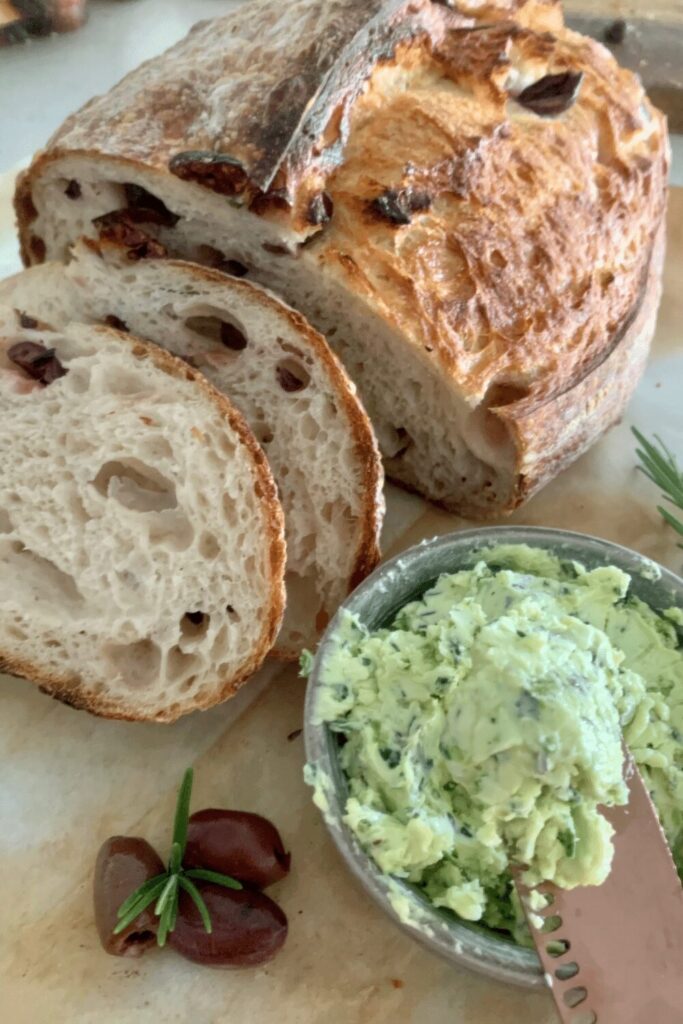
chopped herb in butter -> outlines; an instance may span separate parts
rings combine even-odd
[[[322,665],[317,717],[346,739],[338,754],[349,784],[344,820],[383,872],[416,885],[435,906],[449,909],[463,918],[512,932],[519,942],[528,942],[528,933],[508,869],[512,862],[528,865],[525,880],[532,885],[544,878],[564,887],[602,883],[610,869],[613,853],[612,830],[598,807],[626,802],[621,739],[623,733],[647,781],[680,870],[683,874],[683,659],[676,628],[678,615],[660,616],[629,593],[629,576],[613,566],[586,571],[581,565],[526,546],[512,545],[493,549],[472,569],[441,577],[421,598],[402,608],[389,627],[371,632],[347,614],[338,628]]]

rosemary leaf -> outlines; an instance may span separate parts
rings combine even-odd
[[[131,908],[136,904],[150,892],[158,887],[158,891],[160,892],[167,879],[167,874],[164,872],[148,880],[140,886],[122,903],[117,912],[117,916],[120,918],[128,914]]]
[[[173,842],[169,858],[169,873],[177,873],[180,869],[181,865],[182,855],[180,844],[176,842]]]
[[[178,900],[178,892],[176,889],[176,893],[172,903],[169,925],[169,933],[174,931],[175,927],[178,913],[179,898]]]
[[[640,446],[635,451],[641,463],[640,470],[661,490],[663,498],[677,508],[683,511],[683,472],[678,466],[676,458],[659,436],[654,435],[654,443],[649,441],[640,431],[632,426],[632,431]],[[679,534],[683,536],[683,522],[665,507],[658,505],[657,509],[664,520]],[[683,548],[683,544],[678,544],[679,547]]]
[[[185,773],[178,794],[175,817],[172,842],[179,845],[181,860],[186,847],[190,805],[193,781],[193,770],[190,766]]]
[[[166,883],[165,884],[165,875],[157,884],[144,895],[131,905],[129,910],[121,916],[116,926],[113,931],[113,934],[118,934],[126,929],[150,904],[154,902]]]
[[[185,872],[186,877],[212,882],[232,889],[239,890],[243,888],[242,884],[235,879],[227,875],[206,869],[197,868],[195,869],[190,869]]]
[[[668,510],[661,506],[656,506],[662,516],[679,534],[683,535],[683,522],[675,518]]]
[[[173,905],[172,901],[168,901],[165,905],[162,912],[157,933],[157,945],[162,948],[165,945],[167,936],[170,930],[170,925],[173,912]]]
[[[172,899],[177,889],[178,881],[178,874],[171,874],[168,878],[156,904],[155,909],[155,914],[161,917]]]
[[[198,910],[207,933],[211,934],[212,930],[212,926],[209,913],[204,900],[194,883],[185,876],[180,876],[179,883],[192,899]]]

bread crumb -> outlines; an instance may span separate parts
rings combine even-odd
[[[196,426],[192,426],[191,431],[192,435],[199,441],[202,443],[206,443],[206,434]]]
[[[404,983],[401,979],[393,978],[389,980],[395,989],[400,989],[404,987]]]
[[[141,415],[139,418],[142,423],[149,426],[153,425],[153,421],[150,417],[144,416]]]

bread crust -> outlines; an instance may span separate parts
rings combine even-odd
[[[591,446],[596,437],[620,421],[644,370],[654,332],[661,293],[661,277],[665,248],[665,226],[662,222],[656,235],[643,286],[629,312],[613,335],[612,342],[583,376],[571,383],[567,389],[535,404],[523,402],[498,410],[498,414],[517,439],[517,488],[507,512],[523,503]],[[543,445],[543,455],[539,458],[537,451]],[[559,437],[558,424],[565,428]]]
[[[516,482],[515,489],[506,507],[492,506],[488,511],[480,506],[454,505],[436,500],[435,505],[463,516],[485,520],[511,514],[591,447],[596,438],[620,421],[644,370],[654,332],[661,293],[661,272],[665,249],[665,232],[662,224],[658,233],[644,288],[624,323],[615,334],[613,345],[599,366],[593,366],[588,374],[561,393],[538,403],[521,402],[491,410],[504,421],[517,440]],[[413,486],[398,478],[393,478],[394,483],[411,493],[418,493]],[[536,450],[542,446],[544,455],[538,459]]]
[[[292,0],[285,6],[263,0],[243,6],[227,17],[197,23],[187,36],[163,55],[140,65],[104,96],[95,97],[62,124],[47,143],[46,155],[97,154],[196,180],[200,186],[244,195],[248,202],[272,189],[296,205],[296,223],[301,230],[310,230],[306,209],[320,177],[341,161],[348,132],[348,113],[374,66],[393,55],[398,44],[425,36],[440,38],[449,26],[473,26],[483,18],[489,23],[513,16],[544,31],[562,26],[560,0],[495,0],[483,6],[466,2],[453,8],[426,0]],[[29,263],[30,183],[33,167],[20,180],[16,201],[22,252]]]
[[[270,651],[280,628],[285,606],[284,576],[286,551],[284,536],[284,517],[267,460],[259,444],[242,416],[232,405],[201,373],[163,349],[108,326],[93,326],[90,330],[105,335],[112,335],[130,345],[136,357],[147,359],[169,376],[194,382],[227,422],[249,454],[254,470],[254,486],[264,509],[265,529],[264,544],[267,551],[271,577],[268,609],[264,619],[261,637],[252,654],[222,687],[214,689],[210,696],[194,699],[191,708],[179,704],[176,710],[170,709],[142,717],[130,713],[116,701],[109,700],[105,693],[90,693],[86,682],[79,675],[51,674],[40,664],[13,658],[0,651],[0,670],[35,683],[41,691],[76,709],[85,710],[97,716],[130,721],[152,721],[170,723],[191,711],[205,709],[228,699],[259,668]]]

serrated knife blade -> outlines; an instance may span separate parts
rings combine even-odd
[[[683,889],[651,799],[629,752],[625,753],[625,774],[629,790],[629,802],[622,807],[604,808],[603,812],[615,829],[613,865],[603,885],[563,890],[548,882],[536,886],[534,890],[551,895],[552,904],[540,912],[530,912],[526,902],[530,891],[521,881],[522,868],[514,870],[515,880],[545,974],[563,1024],[683,1024]],[[546,922],[540,931],[535,913]]]

